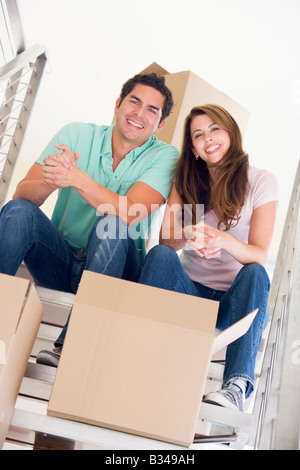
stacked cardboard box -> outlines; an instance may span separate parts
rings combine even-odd
[[[193,107],[207,104],[216,104],[221,106],[228,110],[237,122],[243,135],[245,135],[248,122],[250,118],[250,113],[242,106],[230,97],[207,82],[191,71],[185,71],[174,73],[169,73],[155,62],[140,73],[149,73],[154,72],[165,76],[166,84],[172,92],[174,100],[174,107],[164,126],[157,135],[158,139],[175,146],[181,150],[184,122],[186,117]]]

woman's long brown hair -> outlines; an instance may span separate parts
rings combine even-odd
[[[175,183],[176,189],[184,204],[192,204],[193,214],[193,224],[197,223],[196,216],[196,204],[203,204],[205,212],[213,209],[219,220],[219,229],[223,223],[226,231],[236,225],[240,218],[240,212],[246,197],[248,178],[248,155],[244,153],[242,146],[242,138],[240,130],[236,122],[230,114],[222,107],[212,104],[193,108],[185,121],[182,149],[175,171]],[[192,150],[193,146],[191,137],[190,126],[195,116],[207,114],[219,126],[228,131],[230,138],[230,148],[216,166],[217,179],[211,188],[210,184],[209,173],[206,164],[200,157],[197,161]]]

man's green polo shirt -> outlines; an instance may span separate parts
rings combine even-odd
[[[133,184],[138,181],[147,184],[160,193],[167,200],[171,186],[171,172],[178,157],[178,150],[174,147],[160,141],[153,135],[142,145],[132,150],[120,163],[113,173],[112,166],[112,138],[113,126],[98,126],[93,124],[71,123],[60,130],[46,147],[37,161],[37,163],[43,164],[43,160],[48,156],[59,152],[55,146],[65,144],[74,152],[79,152],[80,156],[76,165],[94,180],[117,194],[125,196]],[[90,231],[99,214],[72,188],[60,188],[52,217],[52,221],[69,245],[78,249],[86,246]],[[150,216],[130,229],[137,248],[141,251],[141,258],[143,263],[146,253],[145,245],[149,235],[154,216]]]

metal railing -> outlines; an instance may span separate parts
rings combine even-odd
[[[270,313],[272,318],[262,367],[261,376],[258,383],[257,392],[253,413],[256,421],[248,444],[256,449],[272,450],[283,449],[299,449],[300,413],[299,401],[300,391],[300,255],[300,162],[299,162],[278,254],[269,299]]]
[[[1,0],[0,19],[4,26],[1,30],[1,38],[0,42],[2,55],[0,63],[5,63],[0,68],[0,210],[4,203],[10,181],[18,157],[28,121],[34,102],[47,59],[45,46],[36,45],[26,50],[17,4],[16,0]],[[7,62],[7,57],[13,54],[17,55]]]
[[[18,11],[18,8],[16,0],[0,0],[0,29],[1,33],[0,38],[0,66],[7,63],[11,60],[18,54],[25,50],[24,37],[22,31],[21,23]]]

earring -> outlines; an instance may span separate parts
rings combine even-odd
[[[195,160],[199,160],[200,156],[198,155],[194,157],[197,159]]]

